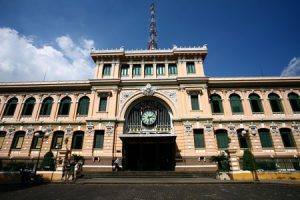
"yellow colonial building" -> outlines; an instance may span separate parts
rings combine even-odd
[[[216,164],[208,160],[213,157],[228,149],[232,171],[240,169],[239,161],[245,149],[250,149],[258,160],[272,160],[257,168],[283,169],[292,171],[299,170],[300,142],[300,77],[240,77],[214,78],[205,76],[203,64],[208,52],[207,45],[187,48],[174,46],[169,49],[159,49],[157,45],[154,15],[154,5],[151,4],[150,37],[147,50],[127,50],[123,48],[111,50],[92,50],[91,56],[96,65],[93,79],[82,81],[26,82],[0,83],[0,160],[4,162],[21,159],[34,162],[51,150],[58,159],[67,152],[85,157],[84,170],[97,171],[112,171],[112,160],[119,158],[124,170],[146,170],[197,171],[216,170]]]
[[[300,155],[300,98],[300,77],[252,77],[212,78],[205,76],[203,65],[207,52],[207,46],[184,48],[175,46],[171,49],[127,50],[123,49],[109,50],[92,50],[91,56],[96,65],[94,78],[86,81],[30,82],[0,83],[0,159],[5,160],[25,159],[34,161],[51,150],[55,155],[66,149],[85,158],[84,170],[92,170],[103,171],[112,170],[112,160],[118,157],[122,160],[123,170],[216,170],[216,164],[208,161],[210,157],[218,154],[223,150],[229,149],[234,160],[238,161],[246,148],[250,148],[256,158],[285,158],[297,160]],[[239,164],[231,166],[233,170],[239,170]]]

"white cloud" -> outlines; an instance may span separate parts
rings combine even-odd
[[[44,45],[40,47],[35,46],[33,38],[20,35],[16,30],[8,28],[0,28],[0,82],[15,81],[42,81],[46,72],[46,80],[83,80],[92,78],[94,64],[89,55],[90,49],[94,47],[94,43],[92,40],[82,39],[77,44],[67,35],[56,38],[56,41],[59,48],[56,48],[50,45]]]
[[[281,76],[295,76],[300,75],[300,57],[295,57],[291,59],[287,67],[282,71]]]

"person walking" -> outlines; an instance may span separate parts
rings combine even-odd
[[[120,162],[119,158],[116,158],[113,164],[114,164],[113,167],[114,167],[114,171],[119,171],[121,169],[119,163]]]

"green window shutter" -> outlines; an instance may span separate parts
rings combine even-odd
[[[254,94],[253,94],[249,96],[249,99],[251,107],[252,112],[263,112],[263,109],[260,98],[258,95]]]
[[[221,98],[219,95],[212,95],[210,98],[211,108],[213,113],[223,113],[222,99]]]
[[[61,149],[62,147],[64,135],[64,133],[60,131],[55,133],[54,134],[53,136],[51,148],[54,149]]]
[[[195,66],[194,62],[188,62],[186,63],[187,69],[187,73],[190,74],[194,74],[195,72]]]
[[[84,135],[80,130],[79,132],[75,132],[73,135],[72,143],[72,147],[70,148],[75,149],[82,149],[83,142],[84,136]]]
[[[145,73],[143,74],[148,75],[153,75],[153,68],[152,64],[146,64],[145,67]]]
[[[137,76],[141,75],[141,66],[139,65],[133,65],[133,75]]]
[[[122,65],[121,68],[121,75],[124,76],[128,76],[128,73],[129,65]]]
[[[169,75],[176,75],[177,73],[177,65],[175,64],[169,64]]]
[[[243,130],[244,129],[239,129],[237,132],[239,144],[240,148],[249,148],[248,141],[246,137],[241,134]]]
[[[13,116],[15,112],[15,111],[18,101],[16,98],[11,99],[9,100],[5,109],[4,116]]]
[[[205,147],[204,138],[203,129],[194,129],[194,142],[195,148],[203,148]]]
[[[87,97],[83,97],[79,100],[77,114],[80,115],[86,115],[88,114],[89,104],[89,98]]]
[[[217,144],[219,149],[226,148],[228,148],[228,140],[227,131],[221,130],[216,132]]]
[[[295,142],[291,132],[290,129],[282,128],[281,130],[280,128],[280,133],[284,147],[295,147]]]
[[[10,148],[15,149],[21,149],[22,147],[25,135],[25,132],[23,131],[19,131],[21,132],[16,132],[14,136],[13,142],[12,143],[12,147]]]
[[[104,138],[104,131],[102,130],[95,130],[94,139],[94,148],[103,148]]]
[[[50,115],[51,113],[52,106],[53,102],[53,99],[51,98],[47,98],[43,101],[42,106],[40,111],[40,115]]]
[[[69,115],[70,106],[71,102],[71,99],[68,97],[66,97],[62,99],[60,103],[59,114],[57,115]]]
[[[1,132],[3,133],[0,133],[0,150],[2,147],[4,142],[5,136],[5,132]]]
[[[165,75],[165,65],[163,64],[157,64],[156,69],[157,76],[158,75]]]
[[[38,137],[36,141],[35,147],[36,149],[40,149],[42,145],[42,142],[43,138],[42,137]]]
[[[269,100],[272,110],[272,112],[283,112],[282,103],[281,105],[281,100],[278,95],[274,94],[270,94],[269,96]]]
[[[110,74],[111,69],[111,65],[109,64],[105,64],[103,67],[103,75],[105,76],[109,76]]]
[[[266,130],[262,129],[264,130],[259,130],[259,135],[261,143],[262,148],[269,148],[273,147],[273,145],[271,137],[269,130]]]
[[[192,95],[190,96],[191,100],[192,110],[199,110],[199,104],[198,95]]]
[[[22,111],[22,115],[32,115],[32,114],[34,107],[35,103],[35,99],[34,98],[30,98],[28,99],[27,99],[25,103]]]
[[[237,95],[231,95],[230,98],[230,103],[232,111],[232,113],[239,113],[243,112],[243,110],[241,100],[239,96]]]
[[[106,111],[107,103],[107,97],[101,97],[100,100],[99,111],[105,112]]]
[[[288,95],[289,100],[291,107],[294,112],[300,112],[300,100],[298,95],[294,93],[292,93]]]

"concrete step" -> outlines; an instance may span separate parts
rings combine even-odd
[[[83,175],[82,179],[104,178],[215,178],[216,174],[215,172],[184,172],[164,171],[147,171],[149,172],[143,171],[120,171],[118,172],[84,172]]]
[[[218,183],[223,183],[227,181],[220,181],[213,178],[92,178],[90,179],[77,179],[75,183],[78,184],[192,184],[207,183],[211,184]]]

